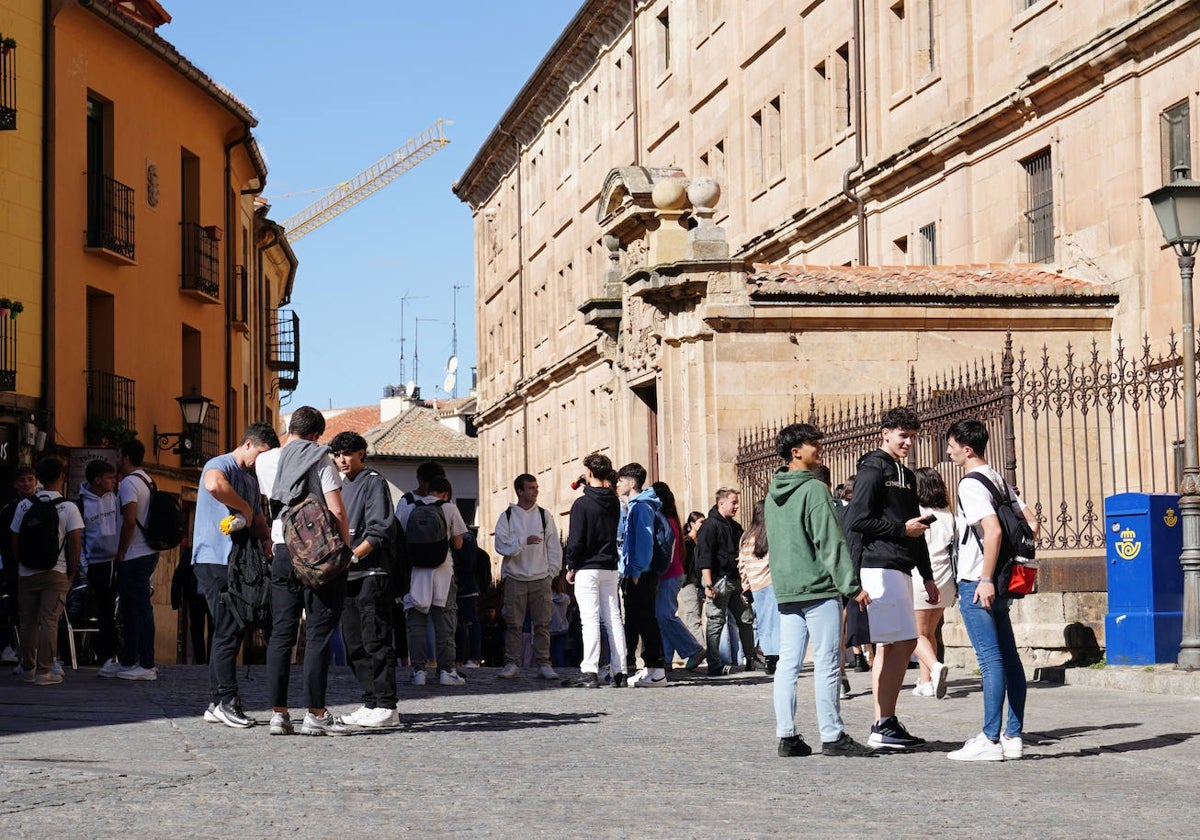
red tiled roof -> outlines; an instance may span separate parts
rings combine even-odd
[[[338,409],[331,409],[321,412],[326,420],[326,429],[319,441],[323,444],[328,444],[334,436],[343,431],[352,431],[362,435],[380,425],[381,420],[380,405],[376,404]]]
[[[783,264],[755,264],[747,280],[748,291],[753,298],[850,299],[866,297],[952,301],[959,298],[995,298],[1084,299],[1093,303],[1108,298],[1116,299],[1116,291],[1109,285],[1064,274],[1061,270],[1038,264],[991,264],[912,266],[806,266]]]
[[[451,459],[476,459],[478,455],[478,439],[457,432],[441,423],[433,409],[418,406],[411,408],[380,426],[367,435],[369,455]]]

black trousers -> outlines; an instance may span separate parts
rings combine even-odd
[[[116,603],[117,591],[114,564],[111,560],[106,562],[90,563],[87,572],[87,584],[97,609],[98,630],[94,650],[101,665],[118,655],[118,640],[116,630]]]
[[[366,577],[347,582],[341,622],[348,662],[362,690],[362,702],[368,708],[396,708],[396,657],[392,641],[391,600],[388,596],[388,575],[370,575]]]
[[[636,583],[629,579],[625,580],[625,631],[627,650],[626,663],[631,672],[636,663],[636,652],[639,639],[642,645],[643,662],[646,668],[665,668],[662,637],[656,616],[656,599],[659,574],[647,570],[640,575]]]
[[[221,602],[220,595],[228,580],[228,566],[210,563],[199,563],[194,566],[198,590],[205,598],[212,624],[212,639],[208,663],[210,696],[214,703],[227,702],[238,696],[238,686],[236,672],[237,657],[245,632],[239,628],[232,614]]]
[[[303,662],[303,681],[306,706],[311,709],[325,708],[331,638],[340,620],[347,581],[344,575],[316,589],[303,586],[294,573],[290,556],[285,546],[276,544],[271,566],[271,581],[273,625],[267,653],[268,688],[272,708],[287,708],[292,652],[295,646],[302,610],[306,617],[306,643]]]

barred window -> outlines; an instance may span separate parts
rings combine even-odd
[[[1046,149],[1021,162],[1026,174],[1026,209],[1024,214],[1027,226],[1027,238],[1026,245],[1031,262],[1051,262],[1054,258],[1053,203],[1053,180],[1050,149]]]
[[[919,264],[928,265],[934,265],[938,264],[937,249],[936,222],[931,222],[918,230],[918,254]]]
[[[1184,101],[1162,112],[1161,117],[1161,150],[1163,183],[1169,183],[1177,179],[1190,177],[1190,111],[1188,102]]]

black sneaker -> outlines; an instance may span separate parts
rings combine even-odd
[[[628,678],[626,673],[617,673],[613,675],[612,687],[617,688],[628,688]]]
[[[821,755],[826,756],[855,757],[873,757],[877,754],[871,749],[853,740],[847,733],[843,732],[835,742],[822,742]]]
[[[735,669],[733,665],[727,664],[723,664],[714,670],[710,668],[708,672],[708,677],[715,677],[726,676],[735,673]]]
[[[244,714],[240,701],[236,699],[223,701],[213,708],[213,714],[219,721],[232,728],[248,728],[253,726],[258,722]]]
[[[798,735],[780,738],[777,750],[777,755],[781,757],[806,757],[812,755],[812,748]]]
[[[599,683],[597,674],[588,672],[582,672],[578,677],[562,680],[561,686],[571,688],[599,688]]]
[[[779,656],[769,655],[765,659],[765,663],[764,674],[773,676],[776,673]]]
[[[867,745],[876,749],[905,749],[925,744],[925,740],[911,735],[894,715],[872,725]]]
[[[855,655],[855,660],[854,671],[862,673],[869,672],[871,668],[865,655],[861,653]]]

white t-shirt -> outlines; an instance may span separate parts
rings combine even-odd
[[[84,526],[82,516],[77,505],[70,502],[57,504],[58,520],[58,539],[61,546],[57,564],[50,570],[40,570],[29,568],[19,563],[18,576],[27,576],[47,571],[55,571],[65,575],[67,571],[66,556],[66,535],[77,530],[82,531]],[[11,526],[14,540],[18,539],[18,533],[25,515],[32,504],[32,499],[25,499],[20,502],[15,511]],[[43,491],[38,491],[37,496],[49,500],[62,499],[61,494],[55,491]]]
[[[982,532],[972,527],[988,516],[996,513],[991,493],[985,485],[975,479],[969,478],[970,472],[960,480],[958,488],[959,505],[956,517],[959,537],[958,581],[978,581],[982,575],[983,559],[981,543]],[[1003,479],[989,464],[970,471],[977,472],[988,478],[1003,496],[1009,492]],[[1017,507],[1023,511],[1027,505],[1017,496]]]
[[[121,479],[118,491],[119,497],[119,505],[122,511],[131,502],[137,502],[136,519],[138,524],[134,530],[133,535],[125,554],[125,559],[133,559],[157,553],[147,545],[144,529],[147,520],[151,495],[149,484],[151,480],[143,469],[139,468]]]
[[[273,491],[280,458],[283,447],[279,447],[260,454],[255,461],[255,472],[258,478],[260,490],[269,499]],[[342,477],[331,457],[327,457],[318,464],[318,482],[314,487],[310,472],[310,482],[309,491],[323,497],[325,493],[340,489],[342,484]],[[271,539],[274,544],[279,545],[284,543],[283,527],[282,520],[273,520],[271,527]]]
[[[447,603],[451,584],[454,580],[452,554],[448,547],[445,559],[441,565],[435,568],[412,568],[410,592],[404,596],[404,609],[415,609],[426,613],[431,605],[445,607]],[[452,500],[438,506],[447,522],[447,535],[450,540],[467,533],[468,529],[456,504]],[[414,507],[402,501],[397,513],[402,527],[407,528],[408,520]],[[416,497],[424,503],[431,504],[441,501],[435,496]]]

